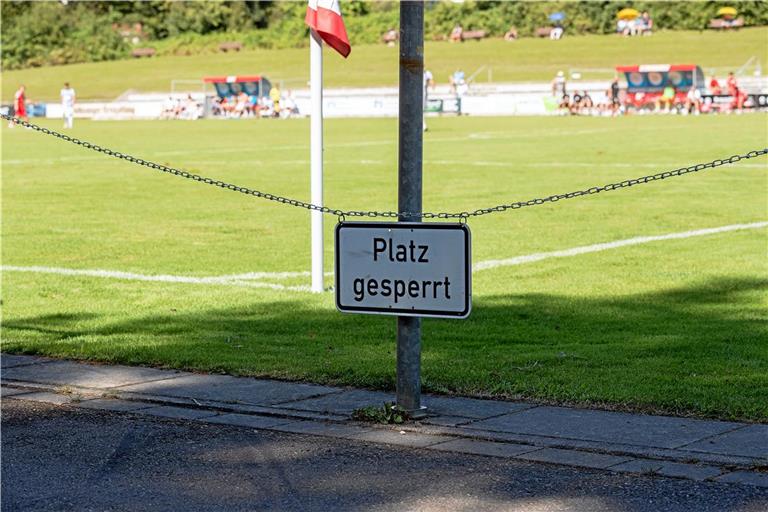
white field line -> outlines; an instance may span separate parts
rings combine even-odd
[[[57,267],[33,266],[4,266],[0,267],[4,271],[80,276],[140,281],[222,285],[292,291],[310,291],[310,286],[288,286],[274,283],[270,283],[240,279],[236,276],[195,277],[172,275],[151,275],[119,271],[95,269],[73,269]],[[259,273],[265,277],[269,273]],[[281,274],[294,274],[292,273],[277,273]]]
[[[57,267],[33,266],[5,266],[0,267],[1,271],[35,273],[93,277],[140,281],[219,285],[270,289],[283,291],[306,292],[311,291],[309,286],[291,286],[259,281],[261,279],[284,279],[302,277],[308,277],[310,273],[305,271],[291,272],[257,272],[207,277],[199,277],[168,275],[152,275],[100,269],[73,269]],[[545,259],[567,257],[659,241],[675,239],[682,239],[734,231],[768,227],[768,221],[738,224],[653,236],[645,236],[579,247],[558,251],[539,253],[498,260],[485,260],[474,265],[473,272],[508,266],[537,262]],[[326,272],[325,276],[332,276],[333,272]]]
[[[643,244],[651,242],[675,239],[682,239],[733,231],[768,227],[768,222],[757,222],[745,224],[738,224],[667,234],[663,235],[638,237],[610,242],[578,247],[557,251],[538,253],[506,259],[481,261],[472,267],[474,271],[486,270],[506,266],[518,265],[540,261],[545,259],[567,257],[619,248],[627,246]]]

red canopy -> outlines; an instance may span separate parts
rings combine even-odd
[[[205,83],[233,83],[256,82],[261,81],[262,77],[255,75],[247,75],[243,76],[226,76],[204,77],[203,79]]]

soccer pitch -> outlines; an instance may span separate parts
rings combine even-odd
[[[731,228],[767,221],[768,158],[762,157],[716,169],[618,191],[471,219],[474,264],[472,316],[466,321],[425,319],[423,331],[423,383],[425,391],[519,398],[627,409],[768,421],[768,339],[765,322],[768,291],[767,227]],[[195,183],[120,161],[24,129],[3,127],[3,351],[393,389],[395,380],[394,318],[338,314],[331,293],[313,295],[304,290],[309,281],[309,212]],[[433,118],[425,135],[424,208],[431,211],[462,211],[586,188],[764,148],[768,134],[765,115],[735,116],[588,118]],[[276,194],[305,199],[309,196],[309,125],[307,119],[185,122],[77,122],[72,135],[130,154]],[[325,204],[340,209],[395,210],[397,183],[397,120],[326,120]],[[582,253],[573,251],[539,259],[524,256],[675,232],[680,236]],[[326,217],[326,270],[331,271],[334,218]],[[67,275],[60,269],[107,270],[105,274]],[[723,231],[703,235],[696,230],[723,227]],[[60,122],[42,121],[56,129]]]

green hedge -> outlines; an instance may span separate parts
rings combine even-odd
[[[193,54],[217,51],[218,44],[225,41],[238,41],[251,48],[286,48],[306,46],[308,37],[303,20],[306,2],[211,1],[207,2],[165,1],[70,2],[66,5],[56,2],[7,2],[0,2],[3,30],[1,36],[3,69],[128,58],[132,47],[111,28],[113,23],[142,23],[150,39],[139,44],[156,48],[159,54]],[[567,34],[612,33],[615,29],[617,11],[628,6],[650,12],[658,29],[704,30],[720,6],[736,5],[747,26],[768,25],[768,10],[764,2],[694,2],[614,1],[590,2],[466,1],[458,4],[447,0],[430,0],[426,4],[425,35],[426,39],[444,39],[457,22],[467,30],[480,29],[488,31],[490,36],[501,36],[513,25],[522,36],[531,36],[538,27],[548,26],[548,15],[561,10],[566,14],[565,27]],[[395,2],[381,1],[341,0],[348,32],[353,44],[377,43],[386,30],[398,26],[399,10]]]

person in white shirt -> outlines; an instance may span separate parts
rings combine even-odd
[[[74,108],[76,97],[75,92],[68,82],[64,84],[64,87],[60,93],[62,105],[62,109],[64,121],[64,128],[73,129]]]
[[[696,88],[693,84],[687,93],[684,114],[692,112],[696,115],[700,115],[702,104],[702,96],[700,90]]]
[[[430,87],[434,90],[435,86],[433,75],[430,70],[426,69],[425,68],[423,78],[423,131],[427,131],[428,127],[427,128],[426,120],[424,115],[426,111],[428,103],[428,91]]]

